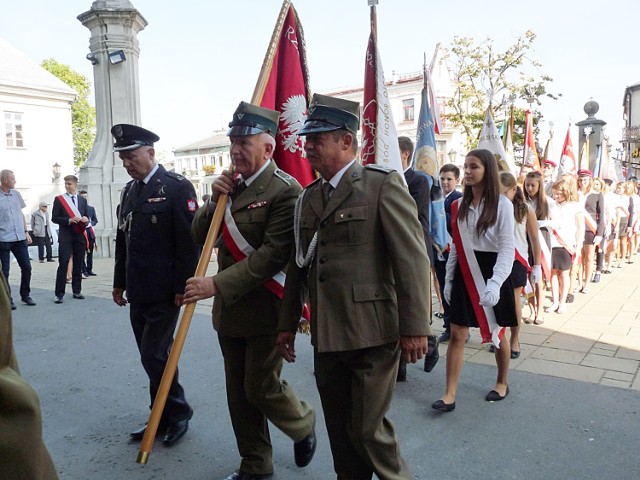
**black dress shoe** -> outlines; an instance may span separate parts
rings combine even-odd
[[[62,304],[63,302],[63,297],[61,296],[56,296],[55,299],[55,303],[58,304]]]
[[[28,297],[22,298],[22,302],[29,306],[35,306],[36,304],[32,299],[30,296]]]
[[[569,293],[566,298],[566,303],[573,303],[575,298],[573,294]]]
[[[455,400],[453,403],[449,404],[445,403],[442,399],[436,401],[432,404],[432,408],[439,411],[444,412],[450,412],[454,410],[455,410],[456,405]]]
[[[317,444],[315,432],[315,419],[310,434],[302,440],[294,443],[294,456],[295,462],[298,467],[306,467],[310,463],[314,456]]]
[[[428,337],[428,349],[427,354],[424,361],[424,366],[423,368],[425,372],[431,372],[437,363],[440,357],[439,352],[439,344],[438,339],[435,335]]]
[[[146,423],[144,426],[134,431],[130,432],[130,434],[131,440],[136,441],[141,441],[143,438],[146,431],[147,425]],[[161,422],[157,430],[156,435],[159,435],[165,433],[166,429],[162,422]]]
[[[11,310],[16,310],[17,308],[17,307],[12,299],[11,300]]]
[[[239,471],[236,471],[224,479],[227,480],[261,480],[271,478],[273,474],[251,474]]]
[[[445,330],[445,331],[442,332],[438,338],[438,342],[441,343],[445,343],[450,340],[450,332]]]
[[[47,259],[47,262],[55,262],[55,260],[53,259]]]
[[[87,275],[90,276],[96,276],[98,275],[92,272],[87,272]]]
[[[81,294],[75,294],[74,292],[73,297],[74,299],[78,299],[81,300],[86,298]]]
[[[504,397],[503,395],[502,397],[496,390],[491,390],[487,395],[485,399],[490,402],[500,401],[504,399],[509,393],[509,387],[507,386]]]
[[[163,445],[168,447],[172,446],[180,439],[185,435],[188,429],[189,421],[188,419],[184,419],[173,423],[168,426],[166,433],[162,441]]]

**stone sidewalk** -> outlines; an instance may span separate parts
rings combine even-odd
[[[640,390],[640,293],[638,288],[640,273],[640,257],[632,264],[626,264],[620,269],[614,268],[612,274],[603,274],[599,284],[589,283],[589,294],[575,293],[575,303],[567,305],[569,311],[564,314],[546,313],[544,325],[523,325],[520,336],[522,354],[519,358],[511,361],[511,369],[610,386]],[[94,259],[94,270],[98,276],[83,280],[83,295],[111,298],[113,259]],[[57,263],[40,263],[36,261],[33,265],[32,288],[51,292],[50,297],[35,296],[34,300],[38,303],[37,309],[55,308],[53,293]],[[479,332],[472,328],[472,336],[465,349],[466,361],[480,364],[495,365],[493,354],[489,353],[487,347],[480,344]],[[14,291],[18,290],[19,270],[14,261],[11,268],[10,282]],[[211,314],[212,299],[199,303],[196,307],[196,313]],[[441,321],[434,317],[434,328],[441,331]],[[217,265],[213,260],[208,272],[215,272]],[[446,344],[441,344],[441,355],[446,355]],[[32,308],[18,302],[18,308]],[[71,301],[70,287],[65,300]]]

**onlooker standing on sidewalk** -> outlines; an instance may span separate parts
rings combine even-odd
[[[77,195],[77,188],[78,178],[72,174],[64,177],[66,193],[55,197],[52,210],[52,222],[59,225],[58,239],[59,245],[59,265],[57,270],[55,288],[55,303],[62,303],[65,292],[68,264],[71,259],[73,263],[72,272],[72,283],[73,299],[85,299],[81,292],[81,269],[87,242],[85,235],[86,226],[89,222],[87,215],[87,204],[85,199]]]
[[[46,258],[47,262],[53,262],[52,253],[52,242],[51,225],[48,210],[48,204],[45,202],[40,202],[39,208],[32,213],[31,218],[31,226],[33,237],[33,242],[38,246],[38,256],[40,263],[43,263],[45,258],[45,247],[46,249]]]
[[[28,252],[28,245],[32,242],[22,210],[26,205],[19,191],[14,189],[16,182],[14,172],[7,169],[0,171],[0,258],[3,273],[8,282],[10,266],[10,252],[15,256],[21,271],[20,295],[23,302],[31,306],[36,305],[30,296],[31,265]],[[11,307],[13,311],[17,308],[11,298]]]
[[[88,204],[88,192],[85,190],[81,190],[79,195],[87,200],[87,215],[89,219],[89,223],[86,228],[87,242],[87,247],[85,259],[83,263],[82,274],[84,279],[90,276],[97,276],[93,271],[93,252],[95,247],[96,239],[95,231],[93,227],[98,223],[96,212],[94,207]]]

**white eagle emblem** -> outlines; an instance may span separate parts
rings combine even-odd
[[[293,153],[299,151],[303,152],[304,142],[304,138],[299,137],[298,133],[306,121],[307,115],[307,107],[306,100],[304,95],[293,95],[287,99],[281,107],[280,124],[278,135],[282,137],[282,145],[284,150]]]

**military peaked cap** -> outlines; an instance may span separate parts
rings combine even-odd
[[[153,146],[160,138],[159,136],[152,132],[136,125],[124,124],[117,124],[112,127],[111,132],[115,139],[113,151],[116,152],[136,149],[143,146]]]
[[[227,133],[227,136],[247,136],[262,133],[267,133],[275,138],[278,126],[280,112],[247,103],[242,101],[234,113],[233,119],[229,124],[230,128]]]
[[[358,102],[351,101],[319,94],[314,94],[309,110],[309,114],[305,123],[301,130],[299,131],[299,135],[304,135],[343,129],[347,130],[355,135],[358,131],[360,122],[359,113],[360,106]]]

